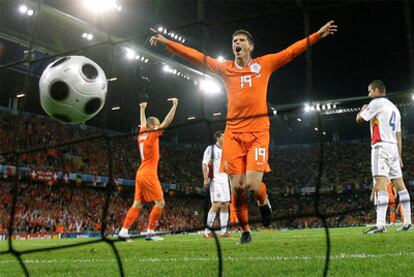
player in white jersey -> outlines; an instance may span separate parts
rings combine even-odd
[[[231,236],[228,232],[229,211],[230,193],[230,187],[227,173],[220,173],[220,166],[222,155],[222,145],[224,137],[224,131],[217,131],[214,136],[215,140],[215,144],[207,147],[203,156],[202,169],[204,180],[204,185],[206,189],[209,188],[212,205],[208,213],[207,220],[207,227],[212,228],[218,212],[220,212],[220,217],[221,237],[227,237]],[[204,234],[205,237],[213,237],[210,229],[206,228]]]
[[[405,216],[403,226],[397,230],[402,231],[408,231],[411,227],[411,212],[410,197],[403,180],[401,167],[403,167],[402,156],[401,117],[399,110],[391,101],[386,98],[386,89],[382,81],[376,80],[370,83],[368,87],[369,97],[373,98],[368,105],[364,105],[361,109],[356,118],[357,123],[370,122],[372,152],[371,150],[371,163],[372,173],[374,180],[374,188],[376,195],[377,216],[376,225],[365,233],[372,234],[386,232],[385,223],[386,213],[389,200],[389,196],[387,190],[388,177],[398,192],[400,202]]]

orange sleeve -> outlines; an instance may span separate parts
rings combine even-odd
[[[307,37],[298,41],[291,45],[287,48],[277,53],[273,54],[266,55],[260,58],[264,61],[263,64],[265,66],[272,72],[273,72],[292,60],[296,57],[304,52],[307,48],[308,42],[308,38],[311,46],[319,40],[319,36],[317,32]]]
[[[192,48],[185,46],[182,44],[169,40],[165,43],[166,45],[166,50],[171,53],[176,55],[190,62],[199,67],[207,69],[213,73],[221,75],[222,69],[222,65],[219,61],[208,56]]]

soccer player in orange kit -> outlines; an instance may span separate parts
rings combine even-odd
[[[232,185],[233,199],[237,217],[241,225],[243,233],[239,243],[249,243],[251,239],[250,228],[248,224],[248,210],[246,190],[251,190],[255,194],[261,212],[263,225],[268,227],[271,223],[271,208],[266,191],[266,187],[262,180],[264,172],[269,172],[268,158],[269,132],[270,123],[268,115],[266,96],[268,82],[271,74],[303,52],[311,45],[321,39],[333,35],[337,30],[337,27],[332,20],[323,26],[320,30],[277,53],[263,56],[252,59],[251,54],[254,48],[253,36],[247,30],[237,30],[232,37],[232,48],[235,59],[221,62],[182,44],[167,39],[158,33],[150,38],[150,45],[165,44],[166,50],[214,73],[222,78],[226,87],[228,102],[227,119],[223,145],[223,153],[221,165],[221,170],[228,174]]]
[[[156,235],[154,231],[165,205],[162,188],[158,178],[159,144],[159,137],[163,135],[163,130],[169,126],[174,118],[178,102],[177,98],[171,98],[172,103],[172,107],[161,124],[157,117],[152,117],[146,118],[145,111],[147,103],[140,103],[140,117],[141,125],[140,132],[138,136],[138,144],[141,157],[141,164],[136,174],[136,183],[134,201],[126,216],[122,227],[118,235],[119,239],[124,240],[131,238],[127,232],[138,216],[144,202],[155,202],[151,211],[147,231],[146,240],[162,240],[164,239]]]

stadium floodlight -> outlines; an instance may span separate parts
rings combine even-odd
[[[186,41],[183,37],[182,42],[183,43]]]
[[[140,55],[137,54],[135,57],[136,60],[139,60],[140,59]]]
[[[171,68],[167,65],[165,65],[164,64],[163,69],[164,72],[168,72],[170,69]]]
[[[163,32],[164,28],[160,26],[160,27],[157,28],[158,32],[161,32],[159,33]]]
[[[414,100],[414,93],[412,96],[412,100]]]
[[[299,122],[302,122],[302,119],[301,118],[297,118],[298,123]]]
[[[122,9],[122,6],[120,4],[117,8],[117,10],[119,13]]]
[[[17,94],[16,97],[17,98],[21,98],[25,96],[25,94],[23,93],[19,93],[21,94]]]
[[[220,55],[221,56],[218,56],[217,60],[220,62],[224,62],[225,60],[225,58],[224,57]]]
[[[326,105],[322,105],[321,108],[322,110],[326,110]]]
[[[25,14],[27,13],[28,9],[29,8],[25,5],[23,4],[21,5],[20,5],[18,9],[20,13]]]
[[[110,109],[113,111],[115,111],[120,110],[120,106],[114,106]]]
[[[324,130],[323,135],[326,135],[326,132]]]
[[[140,60],[143,61],[146,59],[142,56]]]
[[[216,116],[220,116],[221,114],[221,112],[216,112],[218,113],[213,113],[213,117]]]
[[[333,104],[333,109],[336,109],[337,105],[335,104]]]
[[[88,34],[85,32],[82,34],[82,37],[86,39]]]
[[[211,79],[203,79],[202,81],[201,79],[199,83],[200,89],[206,93],[213,94],[217,93],[221,91],[220,87],[218,84],[218,83]],[[195,84],[196,86],[196,83]]]
[[[195,116],[191,116],[186,119],[190,120],[195,120]]]
[[[33,16],[34,12],[32,9],[29,9],[27,12],[28,17],[29,16]]]
[[[167,34],[167,30],[165,28],[163,32],[165,34]]]
[[[92,40],[93,39],[93,35],[89,33],[87,36],[88,41],[89,40]]]
[[[316,110],[319,111],[321,111],[320,104],[317,104],[316,106]]]
[[[314,129],[315,131],[319,131],[319,130],[316,126]]]
[[[121,11],[122,9],[123,8],[119,5],[117,5],[117,1],[115,0],[83,0],[84,4],[85,7],[94,12],[99,13],[108,11],[112,9],[115,10]]]
[[[136,57],[136,53],[131,49],[127,48],[125,50],[125,55],[127,59],[131,60],[135,58]]]
[[[311,108],[309,104],[307,103],[305,103],[304,111],[307,112],[311,111]]]
[[[147,60],[146,58],[144,62],[146,63],[150,62],[149,61],[148,57]]]

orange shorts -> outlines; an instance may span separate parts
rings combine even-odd
[[[246,173],[246,171],[254,170],[262,172],[269,172],[270,168],[268,164],[268,154],[269,140],[270,136],[268,131],[256,132],[234,132],[226,130],[224,134],[224,139],[222,147],[223,152],[222,157],[220,171],[229,174],[241,174]]]
[[[134,199],[135,201],[144,202],[148,202],[157,201],[163,199],[163,193],[160,182],[159,181],[157,176],[151,175],[138,175],[137,173],[136,177],[135,194]]]

